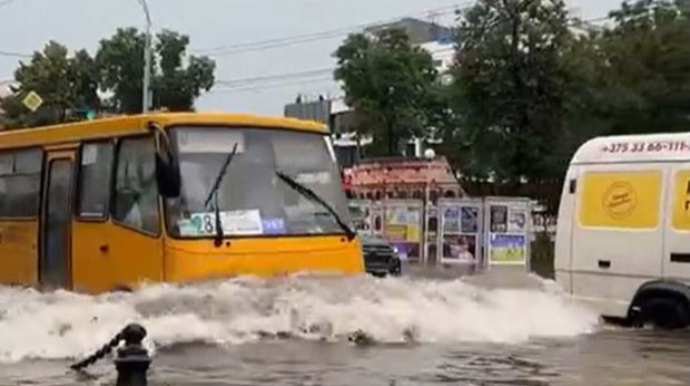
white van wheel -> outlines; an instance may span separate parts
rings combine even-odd
[[[690,323],[690,312],[686,301],[670,297],[652,297],[643,301],[640,306],[640,310],[634,320],[634,324],[641,327],[649,325],[663,329],[680,329],[688,327]]]

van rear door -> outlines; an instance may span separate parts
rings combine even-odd
[[[668,228],[665,237],[665,248],[663,256],[663,275],[666,279],[683,281],[690,284],[690,163],[679,163],[672,166],[668,177],[670,191],[666,223]]]
[[[554,267],[556,280],[568,293],[572,293],[572,277],[571,273],[572,265],[572,235],[573,227],[577,219],[576,212],[576,202],[579,180],[579,166],[571,166],[568,171],[565,178],[560,201],[558,216],[556,236]]]

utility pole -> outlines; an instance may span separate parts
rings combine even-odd
[[[151,19],[149,9],[146,0],[137,0],[141,6],[145,14],[147,26],[146,31],[144,59],[145,64],[144,65],[143,88],[142,95],[142,113],[148,113],[150,106],[150,90],[151,68],[151,58],[152,54],[151,49]]]
[[[439,27],[437,21],[438,21],[439,13],[435,11],[430,11],[429,16],[429,21],[431,25],[430,30],[431,31],[429,31],[435,41],[439,39]]]

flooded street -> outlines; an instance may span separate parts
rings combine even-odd
[[[98,349],[128,322],[141,322],[150,332],[145,344],[152,350],[153,362],[149,380],[152,385],[434,385],[687,385],[690,380],[690,333],[628,330],[602,324],[594,314],[566,301],[554,283],[523,275],[490,275],[458,280],[414,276],[395,279],[316,277],[293,277],[277,280],[243,279],[185,287],[154,286],[132,294],[111,294],[93,297],[65,293],[45,294],[11,288],[0,289],[1,318],[0,323],[0,385],[90,385],[113,384],[116,373],[109,357],[79,375],[68,370],[68,365]],[[366,337],[364,344],[352,343],[353,332]]]

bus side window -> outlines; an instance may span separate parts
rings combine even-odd
[[[34,218],[38,216],[40,197],[41,176],[43,157],[42,149],[31,149],[12,152],[0,153],[0,218]]]
[[[122,139],[118,149],[116,173],[115,193],[113,213],[114,220],[130,227],[148,234],[158,235],[160,231],[160,219],[158,209],[158,191],[155,173],[155,149],[153,137]]]
[[[81,150],[78,189],[79,189],[77,209],[77,217],[84,219],[99,219],[103,220],[107,219],[109,210],[114,154],[114,146],[112,142],[102,142],[98,143],[88,143],[83,145]]]

